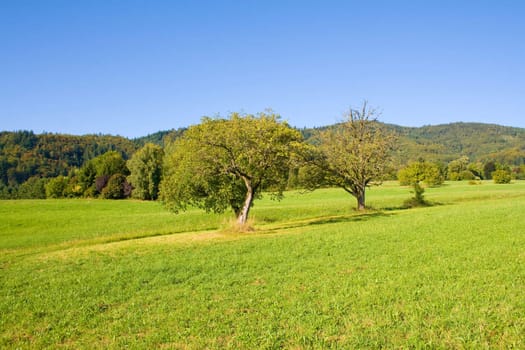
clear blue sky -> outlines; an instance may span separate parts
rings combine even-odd
[[[254,113],[271,108],[296,127],[328,125],[341,120],[343,112],[365,100],[382,110],[381,121],[408,126],[474,121],[525,127],[525,1],[373,1],[304,1],[240,0],[236,1],[78,0],[0,0],[0,130],[31,129],[38,133],[43,131],[78,134],[107,133],[133,137],[198,123],[202,116],[226,115],[234,110]]]

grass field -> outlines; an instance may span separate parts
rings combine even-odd
[[[176,215],[165,211],[160,204],[130,201],[76,200],[0,201],[0,348],[138,348],[225,349],[286,348],[525,348],[525,181],[502,186],[487,182],[480,185],[453,183],[427,190],[426,196],[435,206],[407,210],[401,209],[403,201],[410,196],[408,189],[390,182],[367,192],[367,201],[374,209],[363,214],[354,212],[355,200],[340,190],[328,189],[306,194],[290,192],[281,203],[264,199],[256,203],[252,213],[256,230],[251,233],[228,233],[229,215],[205,214],[197,209]]]

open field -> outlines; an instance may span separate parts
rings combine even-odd
[[[216,215],[194,210],[177,215],[166,212],[160,204],[131,201],[77,200],[0,201],[0,347],[9,348],[208,348],[525,348],[525,181],[502,186],[486,182],[481,185],[454,183],[427,190],[426,198],[437,204],[431,207],[407,210],[400,209],[410,191],[391,182],[367,192],[367,201],[374,209],[363,214],[354,212],[355,200],[341,190],[328,189],[306,194],[290,192],[281,203],[264,199],[256,203],[252,213],[256,230],[253,234],[228,233],[229,214]]]

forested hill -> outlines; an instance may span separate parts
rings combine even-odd
[[[180,128],[178,129],[164,130],[138,138],[133,139],[134,142],[139,145],[143,145],[147,143],[151,143],[156,144],[163,147],[169,142],[174,140],[182,135],[187,128]]]
[[[75,169],[79,168],[87,161],[108,151],[119,151],[125,160],[146,143],[150,142],[164,146],[166,142],[175,139],[183,134],[184,129],[173,129],[155,133],[147,136],[131,140],[120,136],[102,135],[85,135],[81,136],[45,133],[35,135],[32,131],[0,132],[0,186],[17,186],[32,177],[47,178],[68,174]],[[512,166],[525,164],[525,129],[488,124],[472,123],[455,123],[442,125],[417,127],[407,127],[385,124],[386,127],[396,132],[399,136],[395,160],[398,167],[402,167],[409,161],[421,158],[431,161],[447,163],[462,156],[467,156],[471,162],[486,162],[491,161]],[[307,140],[315,134],[316,129],[300,129]]]
[[[0,132],[0,184],[15,186],[22,183],[31,177],[37,176],[46,178],[67,175],[73,169],[81,167],[85,162],[109,151],[118,151],[126,159],[132,155],[139,147],[136,143],[124,137],[105,135],[88,135],[80,136],[46,133],[37,135],[30,131],[18,131],[16,132]]]
[[[399,135],[399,153],[400,161],[414,160],[420,157],[429,160],[444,162],[448,162],[461,156],[467,156],[472,161],[495,161],[499,163],[511,165],[519,165],[525,163],[525,129],[521,128],[501,126],[493,124],[471,123],[459,123],[417,127],[404,127],[393,125],[386,125]]]

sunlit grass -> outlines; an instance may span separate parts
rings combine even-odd
[[[96,201],[48,201],[0,202],[1,245],[4,253],[0,261],[0,348],[191,348],[418,348],[525,348],[525,182],[509,185],[452,183],[426,192],[427,198],[436,204],[432,207],[406,210],[397,209],[410,194],[408,189],[392,183],[368,191],[368,202],[374,209],[363,214],[354,212],[355,200],[342,191],[327,189],[305,195],[291,191],[282,202],[258,201],[253,210],[255,231],[251,233],[230,233],[222,227],[230,216],[208,216],[197,210],[177,216],[166,212],[156,203]],[[137,233],[152,237],[122,240],[116,238]],[[33,213],[17,220],[17,214],[25,210]],[[29,240],[32,230],[38,239]]]

